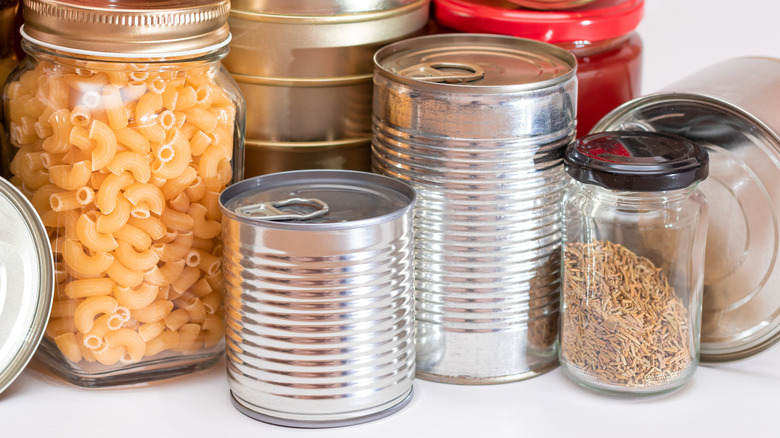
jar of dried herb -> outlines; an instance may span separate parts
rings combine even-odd
[[[564,158],[564,166],[571,179],[563,200],[562,221],[562,280],[559,361],[565,373],[578,384],[604,392],[625,395],[658,394],[679,388],[690,379],[698,364],[701,303],[707,223],[707,203],[697,186],[708,175],[708,155],[704,149],[692,141],[675,135],[644,132],[607,132],[587,136],[569,145]]]

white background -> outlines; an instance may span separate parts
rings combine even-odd
[[[74,437],[93,436],[136,437],[183,436],[289,437],[312,436],[348,438],[353,437],[550,437],[565,436],[588,437],[699,437],[761,437],[780,436],[780,345],[763,353],[728,364],[701,366],[685,389],[665,397],[647,400],[622,400],[594,394],[571,384],[558,369],[531,380],[502,385],[466,387],[417,380],[412,404],[391,417],[368,424],[331,430],[307,431],[270,426],[245,417],[231,406],[223,361],[208,371],[143,387],[103,390],[84,390],[68,385],[33,364],[0,397],[0,437]],[[644,41],[644,93],[652,92],[702,68],[733,57],[750,56],[780,57],[780,3],[773,0],[647,0],[645,19],[638,30]]]

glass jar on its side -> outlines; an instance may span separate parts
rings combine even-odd
[[[562,219],[562,279],[559,360],[564,372],[577,383],[596,390],[623,395],[657,394],[677,389],[688,381],[698,366],[700,322],[707,220],[707,203],[697,186],[708,174],[708,156],[705,150],[687,139],[669,134],[618,131],[591,135],[578,140],[568,148],[564,160],[565,169],[572,178],[563,200]]]
[[[614,108],[640,95],[641,89],[642,57],[643,46],[641,38],[635,30],[642,18],[644,11],[644,0],[601,0],[570,10],[536,10],[524,9],[506,0],[433,0],[433,16],[443,32],[449,29],[466,32],[504,34],[552,43],[572,52],[577,59],[578,96],[577,115],[577,136],[581,137],[587,134],[598,121]]]
[[[242,177],[244,106],[239,90],[219,61],[226,54],[228,1],[195,1],[191,10],[170,10],[167,2],[156,7],[140,0],[124,2],[127,9],[112,9],[111,2],[94,1],[89,9],[76,2],[61,1],[52,7],[40,7],[48,1],[27,0],[23,47],[29,56],[7,81],[3,95],[6,127],[10,138],[10,178],[30,199],[47,229],[55,262],[56,294],[39,356],[55,372],[76,385],[95,387],[134,383],[174,376],[214,364],[224,354],[224,341],[219,194],[230,183]],[[161,15],[203,14],[211,19],[186,27],[187,17],[166,21]],[[135,26],[122,27],[127,18],[136,17]]]

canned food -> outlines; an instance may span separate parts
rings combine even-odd
[[[371,173],[331,170],[309,170],[278,173],[247,179],[226,189],[219,198],[223,213],[224,263],[227,319],[228,378],[235,406],[246,415],[269,423],[307,428],[340,426],[373,420],[396,412],[410,400],[415,369],[412,215],[415,198],[414,189],[399,181]]]
[[[710,212],[706,247],[701,335],[701,360],[711,362],[744,358],[768,348],[780,339],[780,296],[773,287],[780,279],[780,270],[776,262],[780,245],[780,223],[776,207],[780,201],[778,186],[780,179],[780,118],[776,103],[780,97],[780,60],[767,58],[737,58],[710,66],[664,88],[657,93],[637,98],[612,111],[595,126],[593,131],[638,130],[678,134],[696,142],[708,150],[710,158],[710,177],[698,186],[707,198]]]
[[[260,2],[249,0],[233,0],[230,18],[230,26],[233,37],[225,64],[234,76],[247,100],[248,139],[259,141],[292,142],[333,141],[351,138],[369,139],[370,135],[372,56],[376,50],[387,43],[411,36],[422,29],[428,20],[430,0],[331,0],[305,1],[273,0]]]
[[[523,379],[547,371],[556,365],[554,341],[557,328],[560,254],[560,202],[565,179],[561,163],[563,152],[574,137],[576,94],[576,60],[569,52],[545,43],[504,36],[455,34],[420,37],[388,45],[375,54],[374,130],[372,164],[376,171],[410,183],[421,197],[415,212],[416,272],[417,376],[432,380],[457,383],[494,383]]]

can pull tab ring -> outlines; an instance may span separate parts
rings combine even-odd
[[[326,203],[318,199],[312,198],[291,198],[286,200],[271,202],[264,202],[243,206],[236,209],[236,213],[245,217],[276,221],[293,220],[303,221],[323,216],[328,213],[329,207]],[[281,210],[282,207],[294,206],[293,205],[318,208],[307,213],[302,213],[289,209]]]
[[[414,65],[403,69],[398,72],[399,75],[422,81],[429,82],[462,83],[475,81],[481,79],[486,75],[484,71],[479,65],[465,63],[443,62],[428,62]],[[459,71],[446,71],[442,69],[451,69]]]

